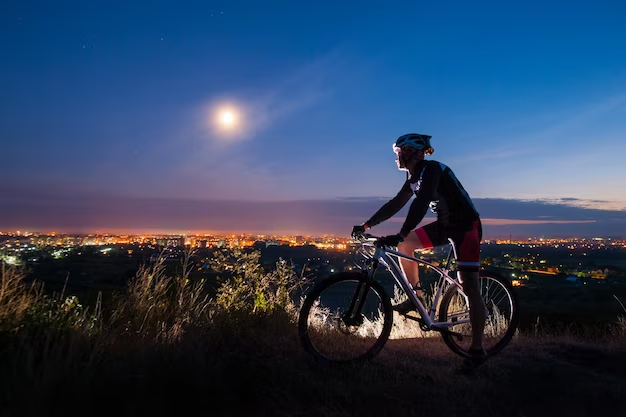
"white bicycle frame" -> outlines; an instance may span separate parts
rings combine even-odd
[[[457,287],[458,292],[465,298],[466,305],[470,305],[468,299],[464,292],[461,284],[457,279],[450,277],[449,272],[452,270],[448,268],[453,255],[456,260],[456,249],[453,241],[449,239],[451,246],[444,268],[437,267],[424,259],[409,256],[386,247],[377,247],[373,244],[377,239],[368,237],[367,241],[361,242],[361,246],[375,248],[374,255],[369,255],[363,251],[361,252],[365,257],[373,260],[373,264],[369,268],[368,278],[372,282],[379,262],[389,271],[396,281],[418,310],[423,321],[428,328],[434,330],[446,330],[450,327],[466,323],[470,323],[468,312],[450,315],[445,322],[440,322],[435,319],[436,309],[438,303],[444,292],[443,288],[450,288],[442,284],[446,282]],[[402,271],[397,261],[391,258],[390,255],[412,261],[418,264],[424,264],[432,269],[440,275],[439,284],[435,292],[431,308],[428,312],[425,307],[420,301],[411,285]]]

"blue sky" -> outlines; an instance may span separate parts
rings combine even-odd
[[[207,1],[151,2],[4,1],[0,6],[0,132],[3,154],[0,173],[11,188],[0,205],[0,227],[62,227],[61,214],[46,210],[46,200],[62,197],[93,206],[92,217],[103,217],[95,201],[230,201],[231,209],[207,203],[207,215],[219,220],[239,202],[272,202],[279,213],[282,201],[319,201],[330,207],[347,197],[378,201],[395,195],[405,176],[396,169],[390,144],[405,132],[432,134],[433,158],[450,165],[472,197],[489,203],[507,198],[522,205],[530,201],[546,205],[553,221],[564,221],[571,206],[581,208],[573,221],[616,221],[611,230],[626,235],[624,219],[626,163],[626,4],[621,1],[427,2],[413,1],[377,2]],[[172,209],[145,227],[193,228],[177,221],[182,214]],[[229,106],[237,116],[236,126],[227,131],[215,123],[214,112]],[[496,212],[486,207],[489,218],[523,219],[524,210]],[[258,228],[281,229],[270,218],[251,211]],[[345,213],[346,230],[369,215]],[[588,223],[571,223],[570,233],[591,233]],[[112,229],[134,217],[125,213],[108,220]],[[227,228],[238,228],[237,219],[220,223]],[[44,204],[39,209],[28,206],[33,199]],[[32,212],[32,217],[15,216],[17,212]]]

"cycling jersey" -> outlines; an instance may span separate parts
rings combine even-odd
[[[439,162],[432,160],[423,160],[416,166],[415,173],[406,181],[397,195],[379,209],[366,223],[370,228],[390,218],[400,210],[415,194],[415,198],[412,203],[405,221],[401,229],[400,234],[405,237],[415,228],[424,217],[429,207],[437,216],[437,222],[446,230],[462,230],[471,229],[474,221],[479,219],[479,215],[474,206],[469,196],[450,168]]]

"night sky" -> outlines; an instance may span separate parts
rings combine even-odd
[[[397,170],[391,145],[398,136],[411,132],[432,134],[433,158],[451,167],[477,205],[489,234],[548,235],[626,235],[626,2],[620,1],[394,1],[386,2],[318,1],[1,1],[0,6],[0,230],[131,231],[232,231],[348,234],[353,224],[362,222],[399,190],[406,175]],[[378,231],[399,231],[404,211]]]

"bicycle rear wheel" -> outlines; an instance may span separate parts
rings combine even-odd
[[[482,344],[488,356],[494,355],[503,349],[511,340],[518,326],[519,319],[518,304],[516,296],[509,282],[498,276],[481,271],[479,279],[479,289],[488,312],[483,333]],[[439,321],[457,323],[447,328],[453,333],[441,332],[444,341],[452,351],[464,357],[469,357],[468,350],[472,340],[472,328],[469,322],[469,304],[466,296],[459,291],[455,285],[447,290],[442,299],[439,309]]]
[[[388,339],[392,328],[393,315],[390,298],[382,286],[376,281],[368,282],[368,277],[362,272],[342,272],[330,276],[315,286],[307,296],[300,311],[299,320],[299,334],[301,342],[306,351],[318,358],[333,362],[350,362],[371,359],[380,351]]]

